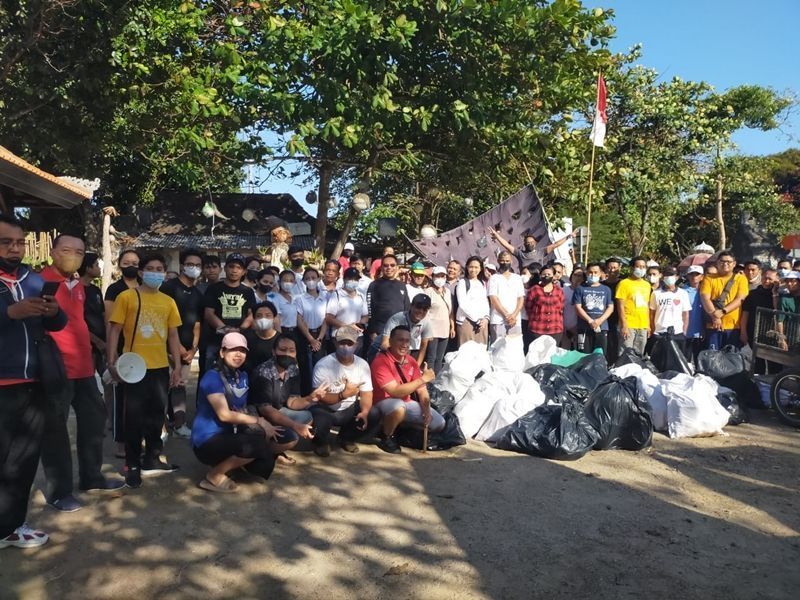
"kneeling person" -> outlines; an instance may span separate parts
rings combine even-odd
[[[431,432],[441,431],[445,426],[445,419],[430,406],[430,398],[426,385],[435,379],[435,373],[423,362],[422,369],[410,353],[410,331],[406,326],[400,325],[392,330],[389,339],[389,348],[380,352],[371,364],[374,393],[374,405],[370,414],[370,420],[382,419],[383,434],[378,446],[383,450],[390,453],[396,453],[401,451],[394,434],[398,426],[405,424],[420,428],[428,426]]]

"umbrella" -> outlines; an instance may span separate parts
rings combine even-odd
[[[713,255],[704,253],[699,253],[695,254],[691,254],[687,256],[679,263],[678,268],[681,269],[685,269],[691,266],[699,265],[704,266],[708,261],[712,259]]]
[[[781,245],[785,250],[789,250],[800,249],[800,233],[792,233],[794,234],[789,234],[783,237],[781,241]]]

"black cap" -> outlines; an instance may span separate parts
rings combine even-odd
[[[412,305],[416,307],[423,308],[431,308],[431,299],[428,295],[420,293],[414,296],[412,300]]]
[[[225,264],[238,263],[244,268],[246,267],[245,257],[240,253],[232,253],[227,256],[225,260]]]

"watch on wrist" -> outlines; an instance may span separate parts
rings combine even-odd
[[[727,311],[725,307],[721,308],[720,310],[724,316],[725,315],[727,314]]]

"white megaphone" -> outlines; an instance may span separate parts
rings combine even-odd
[[[129,384],[133,384],[137,383],[143,379],[146,373],[147,368],[144,360],[138,353],[128,352],[121,355],[117,361],[116,366],[119,377],[122,381]]]

